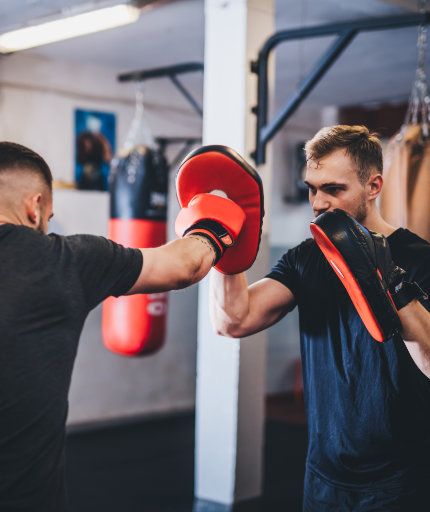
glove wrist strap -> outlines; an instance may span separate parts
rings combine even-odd
[[[392,299],[398,311],[414,300],[428,300],[428,295],[424,291],[415,281],[411,282],[406,281],[402,281],[395,286],[391,293]]]
[[[218,222],[210,220],[202,220],[192,226],[185,231],[183,236],[191,235],[191,234],[205,237],[209,241],[213,248],[216,255],[214,264],[216,264],[224,253],[225,249],[233,245],[233,241],[230,235],[224,227]]]

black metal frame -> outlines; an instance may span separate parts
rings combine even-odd
[[[165,156],[167,147],[169,145],[181,144],[183,145],[179,151],[169,164],[169,170],[175,169],[184,158],[188,154],[192,147],[198,143],[201,143],[201,138],[185,137],[156,137],[156,141],[159,147],[160,152]]]
[[[351,42],[358,33],[362,32],[400,28],[430,23],[430,13],[374,18],[367,18],[354,21],[295,29],[281,31],[274,34],[266,41],[259,53],[257,61],[251,62],[251,71],[258,75],[257,98],[257,104],[251,111],[257,115],[256,144],[256,149],[251,155],[257,165],[264,163],[266,158],[266,147],[268,143],[297,109],[319,81]],[[268,122],[268,61],[270,54],[280,43],[305,38],[328,36],[338,36],[316,65],[302,81],[293,95],[288,101],[286,105],[277,112],[272,120]]]
[[[202,63],[184,63],[175,65],[136,71],[121,74],[117,77],[120,82],[135,81],[142,82],[149,79],[168,77],[179,91],[191,105],[201,118],[203,116],[203,112],[202,108],[178,78],[177,75],[192,72],[203,71],[204,67]]]

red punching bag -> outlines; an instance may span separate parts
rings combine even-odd
[[[160,246],[166,242],[166,225],[168,166],[162,151],[142,145],[137,145],[128,150],[126,154],[113,160],[110,177],[110,202],[111,218],[109,224],[109,238],[127,247],[146,248]],[[118,297],[109,297],[103,304],[102,330],[105,346],[115,353],[131,356],[146,355],[158,350],[164,344],[167,303],[167,293],[145,294]]]

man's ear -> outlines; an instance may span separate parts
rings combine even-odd
[[[40,224],[41,216],[42,199],[42,195],[43,194],[39,193],[28,197],[25,201],[25,205],[26,213],[27,217],[31,224],[37,226]]]
[[[379,195],[381,191],[383,183],[383,178],[381,174],[373,174],[369,179],[368,184],[367,182],[368,196],[369,200],[373,200],[377,198]]]

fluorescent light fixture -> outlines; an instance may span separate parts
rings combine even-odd
[[[139,17],[140,12],[139,8],[125,4],[121,4],[115,6],[103,8],[80,14],[8,32],[0,35],[0,53],[8,53],[31,48],[92,33],[128,24],[136,21]]]

